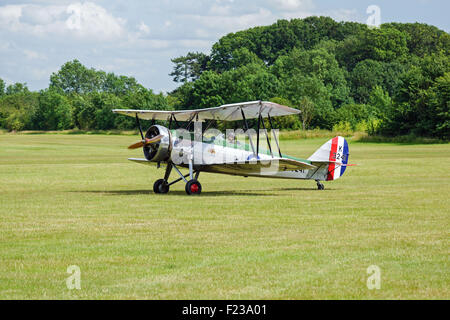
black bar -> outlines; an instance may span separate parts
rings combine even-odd
[[[393,309],[407,318],[417,314],[425,309],[432,310],[437,314],[440,310],[444,313],[449,304],[446,300],[436,301],[422,301],[362,300],[364,295],[353,300],[340,301],[330,300],[320,301],[282,300],[143,300],[114,301],[86,300],[46,300],[32,301],[28,300],[0,301],[1,310],[9,310],[24,318],[31,315],[31,317],[37,313],[44,313],[50,309],[59,313],[60,308],[62,314],[68,310],[76,317],[86,317],[86,307],[89,308],[89,313],[95,316],[115,315],[122,318],[129,317],[130,311],[148,314],[149,318],[180,319],[211,319],[215,320],[224,319],[284,319],[295,318],[291,315],[308,314],[316,314],[320,317],[332,318],[340,315],[344,317],[352,313],[359,307],[370,311],[373,317],[380,318],[386,315],[386,309]],[[199,315],[199,308],[208,309]],[[435,298],[445,298],[443,295]]]

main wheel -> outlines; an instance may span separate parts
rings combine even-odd
[[[318,183],[318,190],[324,190],[324,185],[322,183]]]
[[[199,195],[201,192],[202,188],[200,182],[195,179],[194,179],[187,182],[185,188],[187,194],[190,195]]]
[[[165,180],[163,179],[158,179],[160,180],[156,180],[153,186],[153,191],[156,193],[160,193],[164,194],[169,192],[169,186]]]

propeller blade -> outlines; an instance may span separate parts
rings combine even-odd
[[[152,143],[159,142],[163,137],[163,135],[158,135],[150,139],[146,138],[144,144],[147,145]]]
[[[136,149],[144,146],[144,142],[142,141],[140,141],[136,143],[129,146],[128,149]]]
[[[142,147],[146,145],[151,144],[157,142],[159,142],[163,137],[163,135],[158,135],[150,139],[146,138],[145,139],[138,142],[129,146],[128,149],[134,149]]]

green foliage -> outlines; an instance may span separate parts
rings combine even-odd
[[[71,128],[73,126],[72,121],[72,107],[69,102],[68,98],[64,95],[52,89],[48,89],[40,91],[39,99],[39,103],[35,113],[33,116],[33,122],[36,129],[43,130],[62,130]]]
[[[202,72],[206,70],[208,65],[209,57],[203,53],[195,52],[196,53],[190,52],[187,55],[172,59],[171,60],[174,64],[173,71],[168,75],[172,76],[175,82],[185,82],[195,80],[199,78]]]
[[[0,127],[5,128],[11,131],[15,131],[34,128],[32,118],[38,105],[38,98],[39,94],[37,93],[26,91],[28,92],[20,92],[12,94],[4,95],[0,97]]]
[[[8,95],[11,95],[19,93],[25,93],[29,92],[28,88],[26,84],[27,83],[14,83],[16,84],[8,85],[6,88],[6,92],[4,92]]]
[[[302,129],[302,123],[297,115],[289,115],[291,116],[279,117],[274,120],[275,121],[276,121],[277,128],[282,128],[290,130],[295,130]],[[290,101],[284,98],[279,97],[275,97],[269,100],[272,102],[274,102],[279,104],[288,106],[294,108],[299,108]],[[269,122],[266,118],[265,122],[266,128],[269,128]],[[310,107],[312,103],[308,100],[307,103],[307,107]],[[306,122],[305,120],[305,125],[307,125]]]
[[[320,79],[313,75],[311,76],[304,76],[300,74],[296,74],[291,77],[284,80],[280,86],[280,92],[283,98],[284,96],[296,105],[300,105],[305,97],[314,104],[313,117],[311,123],[311,127],[318,127],[328,129],[332,129],[333,124],[335,119],[333,106],[330,98],[331,96],[330,90],[326,87]]]
[[[3,79],[0,78],[0,97],[5,94],[5,91],[6,85]]]
[[[142,85],[138,84],[135,78],[123,76],[117,76],[113,73],[106,73],[103,71],[98,71],[92,68],[88,69],[77,60],[73,60],[64,64],[58,72],[52,74],[50,78],[50,89],[59,90],[67,94],[86,94],[94,92],[106,92],[118,95],[125,95],[128,93],[144,89]]]
[[[443,76],[436,79],[435,83],[431,89],[431,92],[429,98],[429,102],[433,110],[431,115],[435,117],[435,121],[431,121],[432,128],[434,135],[444,139],[450,139],[450,72],[446,72]]]
[[[101,79],[104,79],[101,85],[101,91],[110,93],[119,96],[123,96],[131,92],[134,92],[145,89],[144,87],[137,82],[135,78],[131,77],[121,76],[117,76],[113,73],[109,73],[104,76],[103,72],[99,72]],[[95,90],[98,91],[100,90]]]
[[[345,70],[339,67],[338,63],[333,53],[328,52],[325,48],[312,49],[307,51],[294,48],[289,55],[279,57],[272,67],[272,72],[280,78],[282,82],[286,81],[298,74],[313,76],[317,78],[326,86],[330,93],[330,98],[332,102],[333,106],[337,106],[344,102],[349,102],[349,89],[345,78],[346,74]]]
[[[383,81],[384,72],[382,63],[377,61],[367,59],[369,60],[360,61],[352,71],[350,75],[352,86],[352,95],[357,103],[367,103],[369,98],[370,94],[375,87],[382,85]]]
[[[443,51],[444,53],[448,55],[450,48],[450,38],[449,34],[433,26],[419,23],[390,23],[385,25],[391,27],[392,27],[407,35],[407,46],[410,54],[422,57],[426,55]]]
[[[211,62],[210,66],[212,70],[220,72],[231,69],[233,65],[231,62],[233,57],[232,52],[240,48],[245,48],[254,53],[263,61],[270,65],[281,55],[285,55],[295,47],[303,49],[310,49],[323,40],[342,40],[346,37],[357,33],[366,28],[364,25],[349,22],[339,23],[328,17],[309,17],[305,19],[280,20],[271,26],[257,27],[235,33],[231,33],[221,38],[218,42],[213,45],[211,53]]]
[[[72,102],[74,114],[74,123],[78,129],[84,130],[95,129],[96,122],[95,121],[95,106],[91,101],[88,96],[77,95],[73,98]]]
[[[57,89],[61,90],[66,93],[75,93],[79,94],[91,92],[99,89],[101,81],[101,75],[93,69],[89,69],[84,66],[77,60],[73,60],[64,64],[61,68],[57,73],[53,73],[50,78],[50,89]]]
[[[368,29],[363,35],[361,43],[361,49],[365,59],[371,59],[379,61],[388,62],[396,60],[401,60],[405,58],[408,51],[406,39],[408,37],[403,33],[395,28],[391,28],[387,25],[382,25],[381,28]]]
[[[194,105],[199,108],[206,108],[212,106],[217,106],[225,103],[221,96],[222,92],[221,79],[220,75],[216,74],[215,72],[209,71],[205,71],[198,80],[194,82],[192,93]]]
[[[251,52],[248,48],[242,47],[244,48],[239,48],[233,51],[233,52],[230,59],[230,69],[234,69],[250,64],[258,64],[262,65],[265,63],[253,52]]]
[[[393,103],[391,98],[388,93],[383,90],[380,86],[376,86],[373,90],[369,98],[369,104],[373,107],[372,110],[367,110],[368,117],[376,117],[381,118],[389,113],[392,108]]]
[[[330,129],[366,131],[370,134],[427,136],[450,139],[449,109],[450,37],[448,33],[432,26],[416,23],[389,23],[370,30],[366,25],[352,22],[337,22],[328,17],[309,17],[304,19],[280,20],[269,26],[261,26],[225,35],[212,46],[210,55],[195,52],[173,59],[174,67],[170,76],[181,85],[167,96],[155,93],[139,84],[134,77],[120,76],[84,66],[77,60],[69,61],[50,77],[50,88],[39,93],[31,93],[23,82],[6,86],[0,78],[0,126],[9,130],[24,130],[29,129],[56,130],[75,127],[84,130],[132,129],[136,126],[133,118],[113,116],[112,108],[154,109],[190,109],[214,107],[226,103],[255,100],[272,100],[301,110],[301,115],[279,119],[277,125],[282,129]],[[234,124],[216,123],[219,127],[224,128]],[[249,121],[251,127],[257,122]]]

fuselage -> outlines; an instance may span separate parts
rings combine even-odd
[[[306,169],[304,170],[282,171],[277,170],[275,159],[280,158],[278,152],[268,150],[264,148],[259,148],[257,159],[268,164],[268,166],[260,170],[247,172],[237,171],[232,168],[227,168],[226,163],[247,161],[251,161],[256,159],[253,147],[256,151],[256,146],[252,146],[244,141],[224,138],[224,135],[217,135],[209,138],[203,138],[203,141],[194,141],[181,137],[177,137],[176,132],[172,131],[172,152],[171,161],[176,161],[183,157],[185,158],[179,165],[183,167],[188,167],[188,157],[192,156],[194,168],[195,167],[202,171],[243,176],[253,176],[273,178],[296,179],[308,179],[323,180],[327,173],[327,166],[322,165],[310,170]],[[282,157],[299,161],[311,164],[311,160],[297,158],[283,154]]]

